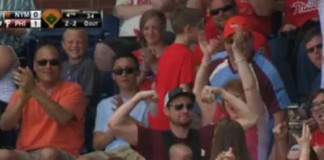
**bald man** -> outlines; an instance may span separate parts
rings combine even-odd
[[[7,103],[9,100],[9,99],[16,88],[13,80],[12,75],[13,71],[19,66],[19,61],[16,54],[11,47],[4,45],[0,45],[0,89],[1,93],[0,96],[0,101]]]
[[[84,129],[84,117],[85,105],[83,99],[83,93],[81,87],[76,83],[61,81],[60,77],[62,66],[59,60],[59,54],[57,49],[52,45],[43,45],[36,51],[34,62],[34,69],[38,79],[38,83],[35,82],[32,72],[29,68],[23,68],[19,67],[17,71],[13,73],[14,81],[19,88],[12,96],[5,111],[0,120],[0,126],[2,130],[9,130],[14,128],[19,125],[20,127],[16,148],[18,150],[0,150],[0,160],[48,160],[52,159],[67,160],[71,160],[78,156],[83,145]]]

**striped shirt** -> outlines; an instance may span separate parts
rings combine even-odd
[[[264,102],[266,104],[267,108],[270,113],[275,113],[281,109],[285,109],[289,105],[291,104],[290,98],[289,98],[281,78],[278,73],[278,72],[271,62],[264,57],[263,55],[256,53],[253,58],[252,63],[251,61],[252,70],[255,74],[260,92]],[[209,83],[213,86],[223,86],[231,79],[236,78],[240,78],[236,70],[235,72],[230,64],[227,56],[223,58],[219,58],[213,61],[210,69],[211,73],[209,79]]]

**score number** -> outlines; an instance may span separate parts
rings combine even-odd
[[[64,27],[78,27],[78,22],[75,20],[65,20],[64,23]]]
[[[31,16],[31,20],[30,27],[33,28],[41,28],[41,16],[42,14],[40,10],[35,10],[30,12]]]
[[[93,13],[87,13],[87,17],[86,15],[87,19],[94,19],[95,17]]]

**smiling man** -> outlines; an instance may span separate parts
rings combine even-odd
[[[84,108],[83,93],[81,88],[77,83],[64,82],[60,80],[60,76],[62,68],[59,58],[58,50],[52,45],[43,45],[37,50],[34,61],[34,68],[39,82],[35,81],[32,71],[28,68],[19,68],[13,75],[15,83],[19,88],[12,96],[5,111],[0,120],[0,126],[2,130],[9,130],[20,126],[16,150],[0,150],[0,159],[3,160],[48,160],[52,159],[71,160],[78,156],[83,144],[84,130],[83,131],[84,121]]]

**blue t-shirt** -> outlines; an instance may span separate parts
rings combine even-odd
[[[94,132],[105,132],[109,130],[108,123],[107,123],[109,119],[115,111],[114,111],[116,107],[114,103],[114,99],[113,97],[109,97],[109,98],[104,99],[98,104],[97,109]],[[145,102],[144,101],[140,101],[135,107],[130,114],[130,116],[147,126],[148,124],[147,116],[148,114],[148,107],[147,107]],[[105,151],[129,145],[128,143],[121,139],[117,137],[114,137],[112,141],[106,146]],[[127,100],[123,98],[124,104]]]

